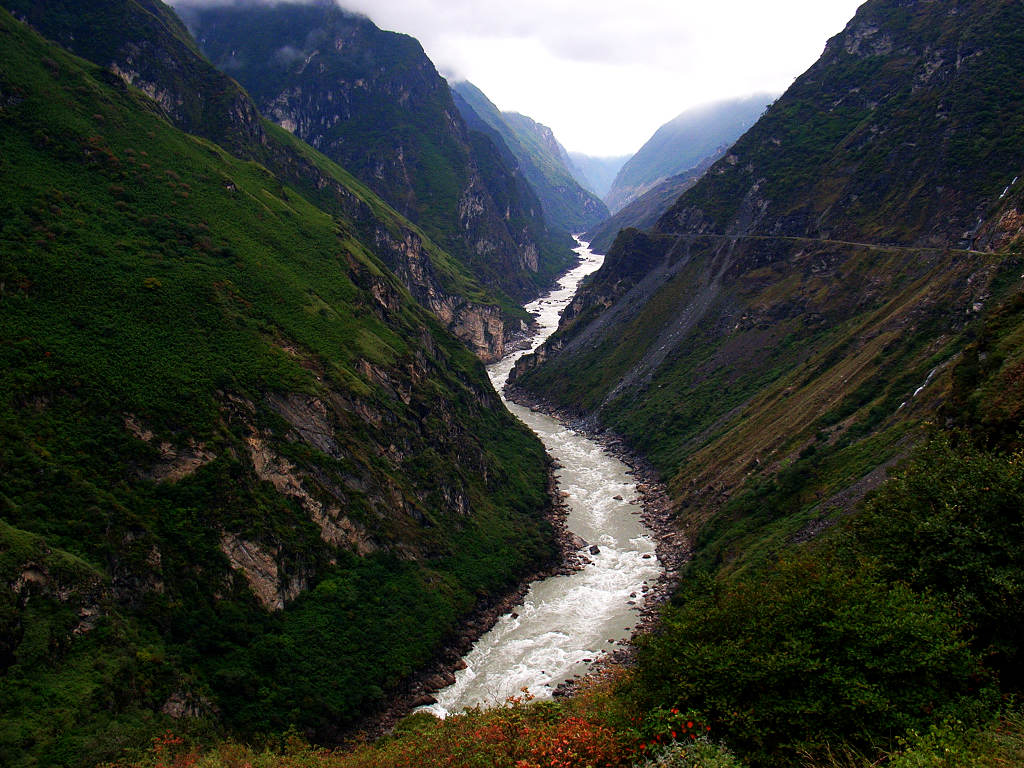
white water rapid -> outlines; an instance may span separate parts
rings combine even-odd
[[[620,640],[629,637],[643,603],[645,585],[654,584],[661,572],[650,533],[640,520],[639,495],[628,467],[605,451],[599,444],[565,427],[552,418],[508,402],[509,410],[536,432],[562,468],[556,472],[560,490],[567,495],[569,530],[600,549],[599,555],[583,550],[592,563],[577,572],[533,582],[523,603],[499,619],[464,658],[466,668],[455,673],[456,683],[435,693],[437,704],[423,708],[441,717],[475,705],[501,704],[508,696],[519,695],[524,687],[537,698],[548,697],[559,683],[587,671],[588,666]],[[572,298],[581,279],[601,266],[604,257],[592,253],[586,243],[579,242],[580,265],[563,277],[555,291],[525,307],[537,318],[540,330],[529,350],[517,351],[487,368],[493,383],[500,392],[516,359],[539,346],[557,327],[560,313]]]

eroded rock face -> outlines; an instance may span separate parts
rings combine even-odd
[[[334,429],[329,416],[327,406],[319,399],[308,395],[294,394],[284,395],[273,393],[267,397],[272,408],[295,428],[299,439],[334,459],[341,458],[341,450],[333,434]]]
[[[361,557],[371,554],[379,549],[363,526],[341,514],[341,509],[335,506],[329,506],[318,512],[311,513],[312,520],[320,527],[322,539],[329,544],[341,548],[351,548]]]
[[[848,54],[862,57],[887,55],[892,52],[894,46],[892,35],[884,32],[879,34],[880,30],[877,25],[870,23],[863,23],[849,30],[842,42],[844,49]]]
[[[504,356],[506,340],[506,322],[499,309],[494,307],[466,305],[453,312],[453,318],[449,325],[454,334],[463,341],[486,363],[494,362]]]
[[[252,434],[245,440],[256,476],[272,484],[279,493],[298,501],[309,517],[320,528],[322,540],[333,546],[352,550],[363,557],[379,548],[363,526],[347,517],[343,511],[347,501],[344,491],[336,487],[325,488],[324,483],[314,480],[308,473],[277,453],[266,435]],[[285,419],[295,430],[286,437],[291,440],[303,442],[337,460],[343,456],[335,435],[329,406],[323,401],[312,396],[298,393],[282,394],[273,393],[267,397],[271,408]],[[370,424],[379,425],[381,415],[373,413],[361,414]],[[385,372],[379,371],[382,381],[387,381]]]
[[[203,717],[216,713],[217,709],[210,700],[203,696],[199,696],[184,690],[172,693],[162,706],[160,712],[174,719]]]
[[[417,301],[432,312],[453,334],[467,345],[485,363],[494,362],[504,355],[505,345],[516,332],[518,326],[510,321],[497,306],[472,302],[465,297],[447,290],[437,273],[430,254],[417,234],[408,230],[400,240],[387,231],[381,231],[376,243],[389,258],[385,260]],[[535,272],[537,255],[534,247],[533,258]],[[385,304],[385,297],[378,295],[378,300]]]
[[[174,483],[195,473],[199,468],[215,459],[216,455],[201,442],[189,438],[184,446],[176,446],[166,440],[155,445],[155,434],[142,424],[140,420],[132,414],[125,414],[125,428],[137,438],[157,448],[160,454],[160,459],[147,469],[138,471],[140,476],[157,482]]]
[[[63,604],[69,604],[76,608],[78,621],[70,630],[70,636],[86,634],[94,629],[104,614],[100,603],[105,593],[103,582],[96,576],[79,581],[69,580],[51,572],[45,561],[50,552],[49,548],[45,548],[40,561],[30,561],[22,564],[17,578],[9,586],[19,607],[23,608],[29,601],[41,597],[49,597]]]
[[[234,534],[223,533],[220,540],[220,549],[228,559],[232,568],[242,573],[246,579],[253,594],[266,609],[273,611],[282,610],[287,602],[298,596],[305,587],[304,579],[294,576],[287,580],[283,579],[274,556],[278,553],[265,550],[254,542],[244,540]]]

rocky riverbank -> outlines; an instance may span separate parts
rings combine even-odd
[[[644,593],[644,604],[633,632],[632,638],[652,631],[657,623],[662,605],[671,597],[678,583],[681,570],[692,554],[692,543],[673,525],[673,509],[667,490],[652,465],[643,458],[631,452],[622,438],[598,426],[593,420],[583,419],[551,404],[522,389],[507,385],[503,391],[507,399],[520,405],[550,416],[569,428],[600,444],[605,450],[630,468],[640,497],[641,519],[654,534],[657,555],[664,569],[656,584]],[[596,661],[594,667],[631,663],[633,655],[632,641],[625,641]],[[554,696],[573,695],[582,678],[576,677],[562,683],[555,690]]]

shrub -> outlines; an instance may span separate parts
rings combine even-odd
[[[977,448],[960,435],[938,435],[916,452],[907,466],[882,487],[851,526],[856,544],[866,554],[876,558],[884,578],[904,581],[918,589],[931,590],[949,602],[971,630],[978,650],[990,655],[1006,686],[1018,687],[1024,680],[1024,659],[1020,656],[1024,635],[1024,491],[1024,455],[989,452]]]
[[[678,742],[668,746],[639,765],[638,768],[743,768],[743,764],[725,747],[714,744],[703,738],[689,743]]]
[[[846,744],[856,747],[886,744],[893,735],[930,721],[935,710],[954,704],[976,684],[977,662],[958,635],[958,626],[950,608],[937,599],[919,595],[905,585],[886,583],[871,566],[836,563],[831,550],[795,555],[751,576],[726,583],[706,577],[685,585],[665,615],[663,630],[640,645],[638,674],[630,692],[641,707],[667,706],[700,712],[713,732],[758,766],[790,764],[798,754],[823,754],[831,745]]]

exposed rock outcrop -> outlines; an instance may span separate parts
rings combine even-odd
[[[131,414],[125,414],[125,427],[132,435],[159,450],[159,459],[152,463],[148,468],[139,470],[139,476],[158,482],[174,483],[193,474],[201,467],[215,459],[216,455],[203,443],[189,437],[184,445],[177,446],[166,440],[156,443],[155,436],[151,430],[143,426],[137,417]]]
[[[300,575],[285,576],[281,571],[275,558],[278,553],[274,550],[266,550],[256,543],[244,540],[232,533],[222,533],[220,540],[220,549],[228,559],[232,568],[242,573],[248,583],[253,594],[266,609],[273,611],[283,610],[286,603],[296,598],[306,587],[306,580]]]

